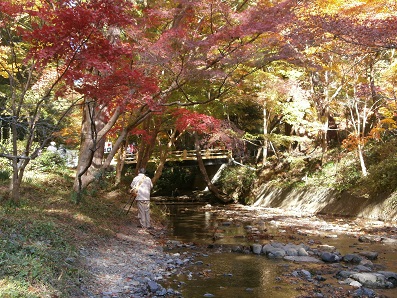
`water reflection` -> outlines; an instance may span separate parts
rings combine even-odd
[[[205,228],[207,229],[211,227],[211,212],[207,211],[204,212],[205,220]]]
[[[205,260],[204,267],[210,268],[211,272],[207,277],[201,277],[191,280],[185,280],[186,285],[182,290],[184,297],[202,297],[207,293],[213,294],[216,297],[273,297],[277,298],[294,297],[295,291],[290,287],[281,281],[277,281],[277,277],[282,273],[283,269],[277,262],[270,262],[264,258],[258,256],[246,255],[241,255],[230,253],[224,253],[220,255],[211,255]],[[201,268],[195,267],[194,271],[199,272]]]
[[[280,298],[295,297],[297,293],[294,286],[282,281],[282,275],[286,272],[285,263],[278,260],[270,260],[265,257],[251,254],[242,254],[212,250],[208,254],[198,255],[195,259],[196,265],[189,268],[190,274],[177,277],[174,282],[178,284],[182,283],[180,290],[184,297],[193,298],[211,294],[215,297],[240,297],[261,298],[265,297]],[[171,234],[170,238],[186,243],[207,244],[235,244],[247,241],[243,237],[245,230],[243,225],[223,225],[224,219],[217,218],[216,214],[208,210],[203,210],[201,206],[168,205]],[[217,233],[223,234],[223,238],[216,238]],[[175,288],[175,284],[170,286]]]
[[[350,253],[359,253],[363,251],[374,251],[379,252],[379,259],[373,261],[377,269],[397,272],[397,245],[380,242],[358,242],[358,236],[364,227],[371,226],[369,221],[361,225],[359,221],[315,216],[305,217],[288,215],[281,213],[276,210],[255,214],[254,210],[242,209],[233,214],[233,205],[226,208],[209,210],[200,205],[183,205],[168,205],[169,216],[170,238],[187,243],[193,243],[206,247],[211,244],[212,249],[205,248],[206,253],[196,253],[195,261],[203,261],[188,269],[192,273],[179,276],[169,286],[175,289],[179,287],[184,297],[193,298],[211,294],[215,297],[261,297],[283,298],[300,296],[297,288],[303,285],[292,284],[286,275],[290,273],[297,268],[316,269],[316,265],[310,264],[305,265],[292,263],[281,260],[272,260],[262,255],[231,253],[224,250],[217,250],[218,245],[232,247],[238,245],[249,245],[257,241],[264,244],[272,240],[279,242],[307,243],[311,242],[313,246],[319,245],[334,246],[343,255]],[[397,297],[397,288],[392,289],[377,289],[376,292],[382,297]],[[330,275],[324,272],[327,282],[322,284],[326,288],[330,285],[341,287],[330,271]],[[390,231],[388,236],[393,237],[397,230],[394,226]],[[375,230],[368,233],[376,235],[379,231]],[[269,235],[268,239],[258,237]],[[352,287],[346,286],[350,291],[354,291]]]

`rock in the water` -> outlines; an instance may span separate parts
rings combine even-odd
[[[364,287],[373,288],[392,288],[393,284],[386,279],[385,275],[378,273],[370,273],[365,272],[361,273],[356,273],[351,275],[350,277],[355,280],[361,283]]]
[[[358,264],[362,261],[362,257],[356,254],[348,254],[344,256],[343,259],[344,262],[355,264]]]
[[[322,252],[320,256],[321,260],[322,260],[327,263],[335,263],[340,261],[340,256],[334,253],[326,252]]]
[[[261,254],[262,252],[262,245],[260,244],[253,244],[252,246],[252,250],[254,254]]]
[[[376,293],[373,290],[365,288],[360,288],[354,292],[353,297],[365,297],[372,298],[376,297]]]
[[[364,251],[359,253],[360,255],[365,257],[370,260],[375,260],[377,259],[379,254],[378,252],[368,251]]]
[[[302,262],[317,263],[321,263],[322,261],[314,257],[308,256],[285,256],[284,259],[289,261],[298,262]]]

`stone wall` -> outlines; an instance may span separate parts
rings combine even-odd
[[[287,210],[292,210],[310,214],[324,214],[340,216],[359,217],[387,221],[397,221],[397,191],[388,197],[380,195],[375,198],[357,197],[347,193],[339,193],[334,190],[324,187],[313,186],[285,189],[275,186],[269,184],[262,185],[254,191],[257,199],[253,206],[258,206],[272,208],[279,208]]]

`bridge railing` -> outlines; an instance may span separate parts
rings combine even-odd
[[[232,154],[231,150],[223,149],[206,149],[200,151],[202,159],[222,159],[231,158]],[[193,160],[197,160],[196,150],[181,150],[177,151],[171,151],[167,157],[167,161],[176,161]],[[138,157],[138,153],[136,154],[127,154],[125,159],[125,163],[135,163]]]

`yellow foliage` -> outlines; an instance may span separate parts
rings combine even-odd
[[[380,107],[382,108],[379,108],[378,112],[383,116],[387,118],[392,118],[394,113],[393,114],[393,110],[385,107]]]
[[[8,63],[9,57],[8,53],[9,49],[8,48],[4,46],[0,46],[0,76],[7,78],[9,77],[8,71],[11,71],[11,68],[9,64]]]
[[[394,79],[395,81],[397,74],[397,61],[393,61],[389,66],[383,73],[383,77],[387,79]]]
[[[316,0],[311,3],[311,7],[306,9],[306,12],[316,15],[336,15],[353,16],[360,19],[368,19],[368,17],[375,19],[384,19],[393,15],[394,15],[397,8],[396,0]]]
[[[67,145],[70,146],[75,146],[79,144],[80,140],[80,136],[79,131],[77,131],[75,127],[67,127],[57,132],[54,132],[53,135],[55,138],[62,139],[62,142]]]
[[[397,128],[396,121],[394,119],[390,118],[387,118],[380,121],[380,126],[385,128],[388,129],[395,129]]]
[[[393,97],[396,92],[397,80],[397,61],[393,61],[381,74],[380,78],[379,83],[382,84],[384,92],[388,94],[386,96]],[[395,105],[394,103],[394,109],[396,109]]]
[[[12,48],[9,46],[0,46],[0,76],[7,78],[11,75],[15,75],[18,70],[19,69],[23,68],[23,61],[26,57],[26,53],[29,46],[24,42],[14,43]]]
[[[369,134],[370,137],[376,140],[380,140],[382,135],[382,134],[387,130],[381,127],[376,127],[372,129]]]
[[[382,136],[385,132],[389,130],[395,129],[397,128],[397,124],[395,120],[391,118],[387,118],[380,120],[380,121],[377,127],[374,128],[370,131],[369,136],[368,138],[372,138],[376,140],[380,140]]]

